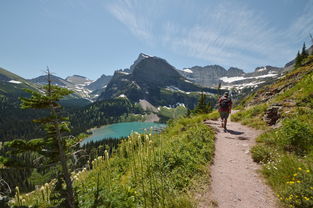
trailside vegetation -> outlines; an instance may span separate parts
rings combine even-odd
[[[278,198],[285,207],[300,208],[309,208],[313,207],[313,108],[313,56],[308,56],[302,63],[303,65],[286,74],[284,77],[273,84],[265,87],[242,102],[241,110],[232,116],[232,120],[239,121],[251,126],[266,129],[264,133],[257,138],[257,144],[251,150],[253,160],[263,165],[262,172],[270,185],[276,193]],[[278,125],[274,128],[264,127],[265,123],[262,118],[266,114],[267,108],[274,105],[279,108],[278,114],[279,116]]]
[[[139,134],[135,133],[120,142],[117,149],[113,150],[111,155],[106,147],[102,155],[89,162],[87,167],[71,174],[75,190],[77,190],[77,196],[79,207],[89,208],[94,207],[104,207],[129,208],[134,207],[155,208],[160,207],[164,208],[169,207],[173,208],[190,207],[196,206],[190,190],[198,179],[207,174],[207,166],[212,160],[214,149],[214,132],[201,122],[206,118],[203,114],[189,118],[183,118],[176,120],[170,122],[168,127],[160,134]],[[53,207],[58,206],[58,202],[51,200],[50,196],[54,191],[56,182],[52,181],[44,186],[30,193],[16,195],[14,200],[10,201],[11,206],[17,205],[17,203],[22,201],[22,206]]]

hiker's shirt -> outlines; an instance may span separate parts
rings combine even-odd
[[[230,98],[227,98],[223,96],[218,100],[219,106],[219,107],[218,111],[221,112],[230,112],[230,110],[231,112],[232,102]],[[221,102],[224,100],[226,99],[230,100],[227,102],[229,102],[228,107],[225,108],[221,107]]]

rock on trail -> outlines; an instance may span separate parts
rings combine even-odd
[[[204,193],[199,194],[198,198],[199,202],[198,208],[218,207],[223,208],[276,208],[276,200],[274,195],[270,188],[265,184],[263,179],[257,171],[260,167],[252,159],[249,150],[255,143],[255,138],[262,132],[245,126],[238,123],[228,121],[228,131],[224,132],[220,125],[220,121],[214,121],[208,120],[204,123],[216,129],[216,146],[214,163],[211,167],[211,187],[205,188]]]

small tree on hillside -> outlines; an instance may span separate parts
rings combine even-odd
[[[299,50],[298,52],[295,60],[295,67],[297,67],[301,66],[302,59],[302,55],[301,57]]]
[[[305,41],[303,44],[301,55],[302,60],[303,60],[308,57],[308,52],[307,54],[306,48]]]
[[[311,45],[312,43],[311,48],[313,45],[313,37],[311,33],[310,33]],[[311,50],[311,55],[313,55],[313,50]]]
[[[208,113],[212,111],[212,108],[209,102],[205,101],[207,100],[206,97],[205,93],[202,90],[202,92],[199,99],[198,103],[194,110],[194,113],[200,114],[203,113]]]
[[[61,116],[59,110],[61,106],[58,102],[65,96],[73,93],[70,90],[52,85],[49,70],[47,70],[48,74],[48,84],[42,88],[41,92],[25,89],[31,94],[31,98],[20,98],[21,102],[21,109],[27,109],[31,108],[36,109],[46,109],[50,112],[49,116],[33,121],[43,125],[44,129],[47,133],[45,138],[33,139],[28,141],[22,140],[14,140],[6,144],[11,150],[12,153],[21,153],[29,151],[36,152],[46,157],[50,164],[60,163],[62,168],[62,177],[66,185],[65,196],[67,204],[66,207],[75,208],[76,205],[70,172],[68,167],[66,154],[67,148],[64,135],[70,131],[68,127],[69,123],[67,118]],[[0,158],[4,164],[10,164],[10,160],[5,158]]]

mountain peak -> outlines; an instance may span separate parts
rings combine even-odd
[[[143,53],[140,53],[138,57],[130,67],[130,72],[134,71],[133,70],[139,62],[147,58],[151,58],[152,57],[148,55]]]
[[[87,77],[79,75],[74,75],[76,74],[73,75],[68,77],[75,77],[87,79]]]
[[[152,57],[148,55],[143,53],[140,53],[138,58],[141,58],[139,57],[144,58],[148,58]]]
[[[85,77],[80,75],[75,75],[71,76],[68,76],[65,80],[75,85],[83,85],[85,86],[91,83],[92,81]]]
[[[245,74],[245,72],[241,69],[234,67],[230,67],[227,71],[227,75],[228,77],[241,76]]]

